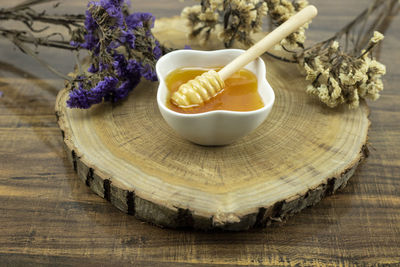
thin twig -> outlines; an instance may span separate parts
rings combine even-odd
[[[56,25],[60,25],[65,27],[71,30],[71,26],[80,27],[83,23],[85,18],[84,15],[53,15],[39,14],[32,10],[28,10],[18,11],[14,12],[5,10],[0,10],[0,20],[11,20],[20,21],[25,23],[33,24],[33,22],[41,22]]]
[[[66,80],[71,80],[71,78],[65,75],[58,71],[36,55],[34,51],[27,46],[22,43],[15,35],[11,34],[6,34],[2,35],[4,36],[14,43],[22,52],[29,55],[35,59],[42,65],[50,71],[56,75]]]
[[[366,45],[371,37],[372,32],[375,30],[380,30],[381,33],[384,33],[387,27],[380,26],[384,24],[389,24],[388,21],[389,17],[392,15],[391,11],[399,4],[398,0],[375,0],[369,7],[363,10],[360,14],[347,24],[334,35],[330,38],[304,49],[302,53],[306,52],[312,49],[319,49],[325,45],[329,44],[335,40],[340,40],[344,34],[345,38],[345,51],[351,51],[355,54],[359,53],[362,48]],[[350,31],[355,29],[358,25],[362,25],[360,31],[356,34],[351,34]],[[375,18],[371,23],[370,27],[365,31],[365,24],[367,24],[369,19],[373,19],[371,18]],[[350,42],[354,43],[352,47],[348,47]],[[354,40],[355,36],[358,39]]]
[[[264,53],[271,57],[276,59],[282,61],[289,63],[298,63],[297,60],[291,60],[284,57],[281,57],[268,52],[266,52]]]
[[[16,11],[24,9],[35,5],[40,4],[51,2],[57,1],[55,0],[27,0],[11,8],[5,9],[8,11]]]
[[[58,48],[69,50],[76,50],[77,48],[73,46],[70,45],[69,42],[62,40],[63,41],[51,40],[47,39],[55,34],[50,34],[49,36],[43,37],[36,37],[32,35],[27,36],[28,34],[27,32],[23,31],[12,30],[8,30],[3,28],[0,28],[0,35],[5,36],[3,37],[9,38],[9,36],[14,36],[12,37],[19,40],[19,42],[34,44],[36,46],[42,46]]]
[[[79,59],[79,54],[78,56],[79,51],[77,52],[78,51],[74,51],[73,54],[74,54],[74,58],[78,68],[78,74],[81,75],[83,73],[82,66]]]

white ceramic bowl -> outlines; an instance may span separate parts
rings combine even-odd
[[[258,82],[258,91],[264,103],[264,107],[253,111],[236,111],[218,110],[195,114],[184,114],[173,111],[167,108],[166,104],[168,95],[168,90],[165,83],[166,76],[172,71],[178,68],[185,67],[219,67],[225,65],[244,52],[244,50],[236,49],[225,49],[213,51],[179,50],[168,53],[159,59],[156,65],[156,70],[159,81],[159,86],[157,96],[158,107],[165,121],[182,137],[195,143],[202,145],[226,145],[231,143],[256,129],[266,118],[270,112],[274,102],[275,98],[274,92],[266,79],[266,71],[264,61],[260,57],[249,64],[244,68],[249,70],[257,76]]]

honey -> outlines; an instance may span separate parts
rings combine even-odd
[[[224,89],[220,91],[217,95],[204,103],[198,106],[187,108],[181,108],[175,105],[171,101],[171,95],[178,90],[181,85],[198,76],[205,72],[209,71],[211,68],[180,68],[171,72],[165,79],[169,94],[166,105],[171,110],[182,113],[201,113],[216,110],[243,111],[250,111],[259,109],[265,106],[258,92],[257,77],[252,72],[245,69],[240,70],[224,81],[225,85]],[[221,68],[213,68],[217,71]]]

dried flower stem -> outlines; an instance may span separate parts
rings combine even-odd
[[[42,13],[38,13],[32,9],[28,8],[25,10],[14,11],[4,10],[0,10],[0,20],[13,20],[20,21],[30,26],[35,22],[40,22],[47,23],[55,25],[61,25],[66,27],[70,30],[70,26],[74,26],[79,27],[84,21],[84,15],[73,15],[69,14],[61,15],[49,15]]]
[[[6,10],[11,11],[17,11],[19,10],[28,8],[33,6],[39,4],[47,3],[57,1],[55,0],[27,0],[11,8],[6,9]]]
[[[265,54],[273,58],[284,62],[291,63],[298,63],[298,61],[294,59],[289,59],[285,57],[278,56],[269,52],[265,52]]]
[[[39,4],[52,2],[55,0],[28,0],[11,8],[4,9],[0,9],[0,21],[5,21],[10,20],[22,22],[29,30],[6,29],[0,26],[0,35],[8,39],[23,52],[31,56],[54,74],[64,79],[70,80],[71,78],[61,73],[37,56],[36,52],[24,44],[32,44],[36,47],[43,46],[69,50],[76,50],[76,47],[70,45],[69,38],[71,37],[66,38],[62,33],[55,32],[42,36],[37,36],[38,32],[42,34],[53,25],[63,26],[68,29],[69,35],[76,29],[83,27],[84,15],[48,15],[44,12],[39,13],[32,9],[33,6]],[[36,28],[35,25],[38,22],[48,24],[41,28]]]
[[[381,78],[386,72],[385,66],[377,61],[372,55],[372,51],[378,46],[378,44],[384,37],[382,33],[387,29],[390,23],[390,17],[399,11],[399,2],[395,0],[375,0],[371,5],[362,12],[353,20],[345,26],[332,37],[322,42],[316,44],[300,52],[293,55],[298,61],[301,67],[307,75],[306,79],[311,81],[311,85],[307,86],[307,92],[318,97],[324,103],[330,107],[334,107],[341,104],[347,104],[352,108],[358,107],[360,98],[368,98],[374,100],[378,99],[383,88],[383,83]],[[376,31],[378,28],[381,32]]]
[[[8,39],[9,39],[15,43],[14,40],[18,40],[20,44],[21,43],[24,43],[33,44],[36,46],[44,46],[57,48],[69,50],[76,50],[76,47],[69,45],[71,44],[67,41],[61,40],[51,40],[50,38],[54,36],[59,36],[59,34],[55,33],[48,35],[44,37],[35,37],[34,35],[30,34],[26,31],[12,30],[5,29],[0,27],[0,35]]]
[[[310,47],[305,49],[302,52],[313,49],[318,48],[326,47],[335,40],[339,40],[344,37],[345,39],[343,49],[353,54],[359,54],[369,41],[374,31],[379,29],[379,32],[384,33],[390,23],[389,24],[390,17],[399,12],[398,0],[375,0],[369,7],[365,9],[356,17],[327,40],[317,43]],[[370,23],[369,27],[366,29],[367,24]],[[358,32],[356,32],[357,28],[360,28]]]
[[[22,43],[29,43],[31,44],[58,48],[72,50],[77,49],[69,44],[69,40],[65,41],[66,38],[60,33],[52,33],[45,36],[38,37],[33,34],[42,33],[48,29],[53,25],[58,25],[63,26],[68,29],[69,34],[78,28],[83,27],[84,15],[48,15],[44,12],[39,13],[31,8],[33,5],[55,1],[53,0],[28,0],[14,7],[6,9],[0,9],[0,20],[12,20],[22,22],[27,27],[29,31],[0,28],[0,34],[12,40],[18,40]],[[37,29],[33,26],[38,22],[49,24],[44,27]],[[50,39],[56,36],[60,36],[61,40]]]
[[[56,75],[66,80],[71,80],[71,78],[65,75],[58,71],[54,68],[48,64],[39,57],[38,57],[34,51],[25,45],[17,38],[15,38],[15,35],[11,34],[5,34],[5,38],[6,37],[12,41],[22,52],[29,55],[35,59],[42,65],[50,71]]]
[[[154,19],[150,13],[129,14],[123,5],[123,0],[103,0],[99,2],[90,2],[86,15],[49,15],[44,12],[39,13],[30,7],[39,4],[52,2],[56,0],[28,0],[14,7],[0,9],[0,21],[12,20],[21,22],[27,27],[26,31],[0,27],[0,35],[10,40],[24,53],[30,55],[55,74],[70,81],[69,86],[71,90],[69,107],[87,108],[94,104],[104,101],[115,101],[124,97],[133,89],[142,77],[155,81],[154,64],[161,55],[171,50],[159,44],[150,31]],[[331,107],[346,103],[351,107],[357,107],[361,98],[377,99],[383,87],[381,77],[385,72],[385,67],[372,57],[372,52],[383,38],[383,34],[390,24],[390,17],[398,13],[400,9],[398,0],[375,0],[371,5],[329,39],[315,44],[304,50],[305,30],[307,25],[283,40],[280,45],[290,58],[283,57],[268,53],[272,58],[291,63],[298,63],[307,75],[306,79],[311,81],[311,85],[307,88],[307,92],[318,97],[322,102]],[[189,25],[192,29],[191,37],[200,37],[200,41],[206,42],[214,29],[219,37],[228,48],[236,40],[248,46],[253,43],[251,34],[261,30],[262,19],[268,12],[272,26],[278,26],[309,3],[305,0],[200,0],[200,5],[185,8],[182,12],[182,16],[187,18]],[[87,71],[80,70],[78,76],[73,80],[59,72],[38,57],[34,50],[24,44],[30,44],[71,50],[88,49],[92,65]],[[68,30],[68,38],[61,33],[44,34],[52,25],[63,26]],[[37,28],[36,22],[45,23],[45,27]],[[70,36],[75,42],[73,46],[69,41]]]
[[[383,88],[381,77],[385,72],[385,67],[372,57],[372,52],[383,38],[382,34],[390,24],[390,17],[399,11],[399,0],[375,0],[371,5],[329,39],[315,44],[308,48],[304,48],[305,34],[306,25],[283,40],[278,48],[287,52],[286,56],[282,57],[267,53],[271,57],[285,62],[298,63],[300,67],[307,75],[306,79],[311,81],[311,85],[307,88],[307,92],[318,97],[321,101],[330,107],[345,103],[352,107],[358,107],[360,98],[369,98],[374,100],[379,97],[379,93]],[[185,8],[182,13],[182,17],[186,18],[191,29],[191,37],[200,37],[200,41],[207,41],[212,30],[217,31],[218,36],[222,38],[226,47],[230,47],[235,40],[249,46],[253,43],[250,34],[260,29],[261,16],[269,14],[271,27],[280,25],[309,3],[305,0],[280,0],[248,1],[239,0],[231,1],[209,0],[202,0],[199,5]],[[262,13],[257,10],[262,4],[266,5]]]

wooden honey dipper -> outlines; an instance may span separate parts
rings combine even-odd
[[[199,105],[213,97],[224,88],[224,81],[237,71],[261,55],[266,51],[313,18],[317,15],[317,10],[315,6],[309,5],[293,16],[247,50],[247,51],[236,58],[220,70],[218,72],[211,70],[200,75],[186,83],[180,86],[178,90],[171,97],[173,104],[182,108],[188,108]]]

